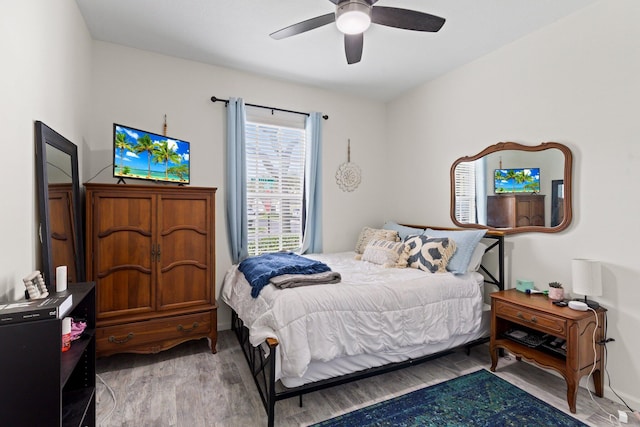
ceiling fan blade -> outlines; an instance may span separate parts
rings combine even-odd
[[[360,62],[362,56],[363,48],[363,33],[350,35],[351,34],[345,34],[344,39],[345,47],[345,51],[348,64],[352,64]]]
[[[445,22],[445,19],[437,16],[421,12],[405,9],[380,6],[373,6],[371,13],[371,19],[373,23],[403,29],[419,31],[434,32],[438,32]]]
[[[337,5],[340,3],[346,1],[344,0],[328,0],[331,2]],[[378,0],[363,0],[365,1],[370,5],[372,5],[378,2]]]
[[[326,25],[335,21],[335,14],[334,12],[315,17],[292,25],[270,34],[271,37],[278,40],[302,33],[309,31],[322,26]]]

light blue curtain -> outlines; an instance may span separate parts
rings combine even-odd
[[[305,219],[303,235],[302,253],[318,253],[322,252],[322,179],[321,173],[322,169],[321,130],[321,113],[313,112],[307,117],[305,125],[307,139],[305,177]]]
[[[227,151],[226,174],[227,178],[226,187],[227,222],[229,233],[229,237],[232,262],[237,264],[248,256],[248,235],[247,212],[246,158],[245,145],[246,147],[245,129],[246,115],[244,102],[242,98],[230,98],[227,107]]]

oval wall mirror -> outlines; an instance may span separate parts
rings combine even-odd
[[[536,146],[528,146],[513,142],[502,142],[488,147],[476,155],[459,158],[453,164],[450,171],[451,189],[451,219],[458,227],[475,228],[483,228],[502,231],[509,234],[527,232],[544,232],[549,233],[562,231],[568,227],[572,218],[571,178],[572,174],[572,153],[567,146],[554,142],[546,142]]]

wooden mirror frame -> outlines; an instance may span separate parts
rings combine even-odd
[[[486,148],[476,155],[463,157],[456,160],[453,164],[450,170],[451,193],[450,210],[450,215],[453,222],[456,226],[466,228],[484,229],[500,231],[506,234],[511,234],[529,232],[537,232],[552,233],[559,232],[565,229],[570,225],[572,218],[572,154],[570,149],[565,145],[555,142],[545,142],[535,146],[528,146],[513,142],[501,142]],[[474,161],[490,154],[506,150],[512,150],[532,152],[544,151],[549,149],[558,149],[564,156],[564,209],[562,221],[556,227],[528,226],[509,228],[497,228],[480,224],[466,223],[462,223],[458,221],[455,215],[455,170],[459,163]]]
[[[56,264],[68,266],[67,277],[69,282],[84,282],[84,256],[78,164],[77,146],[40,121],[35,121],[36,143],[36,162],[40,228],[39,232],[41,245],[42,270],[49,292],[55,292],[55,270]],[[60,167],[51,163],[51,159],[47,159],[47,147],[57,150],[63,155],[68,156],[70,163],[70,183],[61,185],[49,182],[48,165],[58,170]],[[69,213],[68,222],[68,227],[63,227],[59,230],[53,229],[52,216],[52,202],[55,198],[56,207],[71,202],[69,207],[61,209]],[[54,254],[54,248],[64,246],[64,254]],[[57,200],[63,198],[62,204]],[[61,219],[56,217],[58,224]],[[57,241],[53,246],[53,239]]]

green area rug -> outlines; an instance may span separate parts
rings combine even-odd
[[[315,424],[314,427],[363,426],[495,426],[545,426],[587,426],[585,424],[491,373],[486,370],[480,370],[475,372],[403,395]]]

